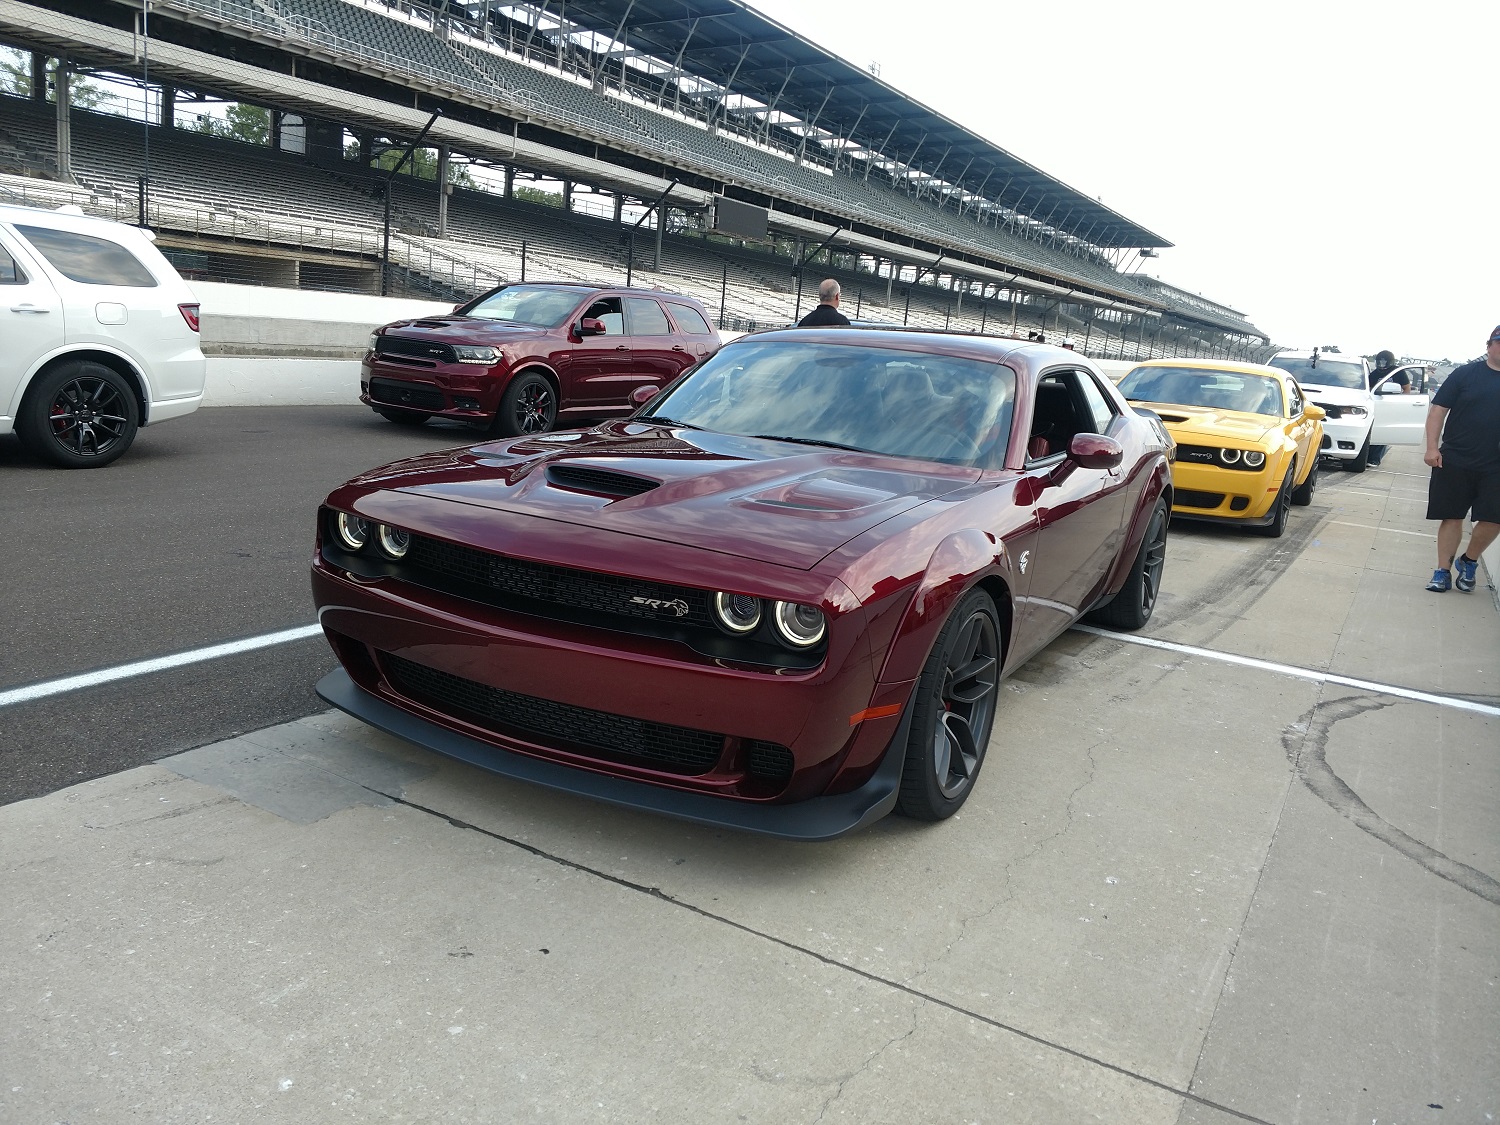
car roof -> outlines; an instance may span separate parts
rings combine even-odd
[[[1317,353],[1320,360],[1329,360],[1358,363],[1364,362],[1364,357],[1360,355],[1337,352],[1320,351]],[[1271,358],[1308,359],[1312,358],[1314,352],[1310,350],[1284,350]]]
[[[1164,358],[1140,362],[1136,367],[1160,368],[1165,367],[1216,372],[1244,373],[1283,379],[1288,377],[1288,373],[1278,368],[1246,361],[1187,358]]]
[[[699,300],[686,294],[666,290],[619,286],[572,281],[528,281],[508,282],[496,288],[507,288],[520,285],[577,290],[580,294],[588,292],[611,292],[637,296],[645,296],[674,299],[696,305],[702,305]]]
[[[1005,364],[1025,378],[1064,363],[1085,368],[1105,378],[1088,357],[1060,346],[994,335],[923,328],[830,326],[813,328],[777,328],[748,333],[726,344],[725,348],[749,341],[780,341],[878,347],[899,351],[944,355]]]
[[[144,238],[150,237],[145,231],[132,225],[85,214],[80,211],[65,211],[8,204],[0,204],[0,222],[15,225],[40,226],[83,233],[102,234],[106,232],[117,234],[122,231],[131,231]]]

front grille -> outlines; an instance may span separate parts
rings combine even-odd
[[[409,698],[498,732],[540,737],[550,744],[567,742],[607,757],[638,759],[666,771],[687,775],[704,774],[717,764],[724,746],[724,735],[638,719],[552,701],[492,687],[383,652],[381,661],[391,685]]]
[[[1325,449],[1332,447],[1333,441],[1330,435],[1324,433],[1321,439],[1320,448]]]
[[[1174,506],[1211,509],[1221,506],[1225,498],[1225,494],[1196,490],[1181,489],[1174,491],[1173,498]]]
[[[375,353],[380,356],[393,355],[423,359],[438,363],[456,363],[456,353],[451,345],[439,342],[389,335],[376,336]]]
[[[1212,464],[1217,462],[1217,448],[1178,444],[1177,449],[1178,460],[1196,463]]]
[[[413,535],[402,575],[431,588],[508,607],[523,609],[551,605],[612,617],[711,627],[708,591],[521,560]]]
[[[659,482],[628,474],[606,470],[562,464],[549,466],[546,476],[551,484],[621,498],[636,496],[659,487]]]
[[[783,783],[791,778],[794,763],[791,751],[786,747],[765,740],[751,740],[746,744],[749,751],[748,764],[748,771],[750,775],[767,781]]]
[[[423,384],[375,377],[370,380],[369,395],[373,401],[388,404],[435,411],[445,409],[444,395],[436,388]]]
[[[1317,406],[1324,410],[1328,419],[1337,419],[1343,416],[1343,408],[1339,405],[1328,403],[1315,402],[1313,405]]]

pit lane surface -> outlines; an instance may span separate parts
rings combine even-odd
[[[100,780],[0,809],[0,888],[13,908],[0,922],[4,1119],[341,1119],[781,1121],[1484,1121],[1500,1111],[1500,936],[1499,723],[1494,717],[1071,632],[1008,681],[985,775],[960,817],[935,827],[893,819],[835,844],[803,847],[699,829],[508,783],[416,750],[318,708],[309,686],[329,661],[318,640],[0,710],[4,776],[25,765],[27,793],[45,793],[80,773]],[[55,491],[44,505],[6,493],[6,524],[24,533],[4,686],[308,622],[305,568],[313,506],[332,484],[372,463],[467,436],[400,431],[361,411],[215,410],[141,436],[160,445],[140,474],[17,472],[20,455],[0,441],[8,479]],[[1176,523],[1152,638],[1498,704],[1500,626],[1490,594],[1423,593],[1432,562],[1420,460],[1402,449],[1378,473],[1329,475],[1280,541]],[[165,493],[192,511],[138,526]],[[90,541],[135,544],[134,551],[87,552]]]

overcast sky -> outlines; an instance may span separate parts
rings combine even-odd
[[[1322,0],[1219,4],[1166,0],[1076,0],[1064,6],[980,0],[823,0],[747,0],[760,11],[858,66],[878,62],[886,82],[1173,242],[1150,273],[1240,310],[1284,347],[1336,344],[1345,351],[1455,360],[1479,356],[1489,329],[1500,322],[1500,1],[1440,0],[1407,4]]]

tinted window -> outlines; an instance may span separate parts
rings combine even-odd
[[[599,321],[608,336],[625,336],[624,319],[620,297],[609,297],[596,300],[584,311],[582,319],[593,319]]]
[[[1300,389],[1294,381],[1288,381],[1287,388],[1290,401],[1289,413],[1291,417],[1297,417],[1301,415],[1305,408]]]
[[[479,318],[544,327],[555,327],[565,321],[585,294],[583,290],[520,285],[505,287],[461,309],[461,314]]]
[[[671,335],[672,331],[666,316],[658,304],[654,300],[628,297],[624,299],[631,336]]]
[[[0,284],[20,284],[26,282],[27,278],[10,253],[6,251],[4,247],[0,247]]]
[[[1250,373],[1193,368],[1141,366],[1134,369],[1120,381],[1118,388],[1128,401],[1239,411],[1281,417],[1282,399],[1278,381],[1271,377]]]
[[[1095,432],[1102,434],[1107,433],[1114,416],[1113,411],[1108,402],[1091,377],[1083,373],[1079,373],[1078,377],[1080,385],[1095,423]]]
[[[156,287],[157,281],[147,268],[124,246],[102,238],[49,228],[17,225],[17,229],[49,263],[67,278],[85,284],[137,287]]]
[[[702,315],[695,308],[675,303],[669,302],[671,312],[677,323],[685,333],[697,335],[711,335],[713,331]]]
[[[1003,464],[1013,407],[1015,379],[1011,369],[986,361],[861,345],[801,344],[784,341],[756,341],[728,345],[667,393],[657,397],[639,418],[659,417],[718,432],[765,437],[958,464],[991,467]]]
[[[1362,363],[1319,356],[1315,358],[1298,358],[1278,356],[1269,360],[1269,365],[1290,373],[1301,383],[1307,385],[1335,386],[1353,389],[1367,389],[1367,382],[1364,368]]]

